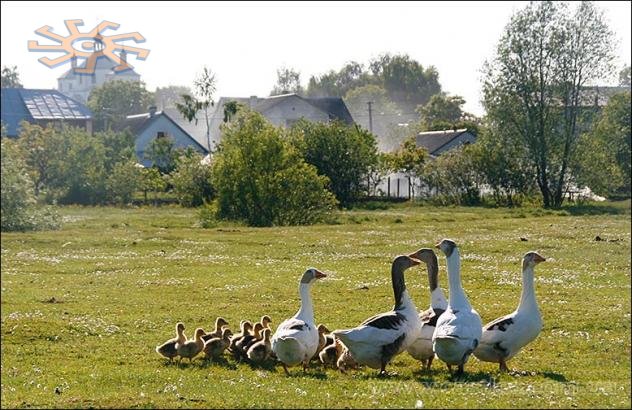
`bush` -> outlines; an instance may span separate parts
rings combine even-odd
[[[29,175],[25,161],[19,148],[13,141],[2,137],[1,146],[1,203],[0,212],[1,228],[2,232],[48,229],[54,229],[59,228],[58,217],[54,209],[47,207],[38,207],[36,203],[34,184]]]
[[[431,200],[443,204],[472,205],[480,203],[480,178],[475,168],[473,159],[468,146],[453,150],[440,156],[436,159],[425,164],[423,172],[424,176],[423,179],[427,184],[431,191],[434,191],[436,195]]]
[[[176,170],[171,173],[168,178],[173,187],[173,190],[180,205],[188,207],[194,207],[202,205],[206,201],[211,200],[214,192],[211,180],[212,174],[212,170],[210,166],[201,163],[202,156],[196,153],[190,151],[177,158]]]
[[[319,174],[328,177],[330,190],[334,193],[338,201],[345,206],[360,197],[366,188],[367,177],[372,168],[378,164],[377,144],[374,136],[367,131],[355,126],[350,126],[338,121],[327,123],[317,123],[304,120],[300,120],[292,128],[292,142],[308,164],[315,166]]]
[[[108,197],[111,202],[123,205],[131,202],[134,193],[138,190],[141,185],[141,171],[134,160],[129,160],[125,162],[120,162],[115,164],[111,173],[107,179],[107,189]]]
[[[200,209],[198,215],[198,223],[201,228],[213,228],[218,225],[217,212],[218,214],[217,203],[215,202],[211,203],[205,203]]]
[[[217,189],[218,216],[225,219],[242,220],[252,226],[259,226],[307,224],[318,221],[337,204],[335,198],[325,187],[328,181],[326,177],[318,175],[316,168],[305,163],[298,153],[282,136],[282,130],[274,127],[259,114],[243,109],[231,123],[223,126],[223,139],[213,160],[212,171],[213,181]]]

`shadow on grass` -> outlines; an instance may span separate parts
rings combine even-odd
[[[568,382],[568,381],[564,375],[558,373],[547,371],[543,372],[537,372],[544,377],[555,381],[564,383]]]
[[[631,209],[630,206],[630,200],[612,203],[597,203],[593,202],[585,203],[576,203],[564,205],[560,210],[566,211],[571,215],[575,216],[594,215],[618,215],[629,214]]]

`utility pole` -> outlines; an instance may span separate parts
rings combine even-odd
[[[372,134],[373,133],[372,114],[372,106],[373,102],[372,101],[368,101],[370,102],[367,102],[368,106],[369,120],[369,130]]]

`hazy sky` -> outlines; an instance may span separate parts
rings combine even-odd
[[[42,56],[56,58],[58,53],[34,53],[27,50],[27,40],[51,43],[33,31],[44,25],[52,26],[55,33],[66,36],[65,19],[83,19],[82,31],[86,32],[105,19],[119,24],[119,30],[104,32],[104,36],[139,31],[147,40],[141,46],[151,50],[146,62],[129,59],[150,90],[167,85],[189,85],[205,63],[215,72],[218,82],[217,96],[267,96],[276,81],[276,69],[283,65],[300,70],[303,86],[313,76],[341,67],[344,63],[353,60],[364,63],[384,52],[408,54],[425,66],[434,65],[438,70],[444,91],[466,98],[466,110],[480,115],[480,69],[485,59],[491,56],[503,29],[513,12],[523,7],[528,2],[367,2],[233,3],[161,2],[27,3],[3,1],[1,13],[1,65],[17,65],[23,84],[30,88],[56,88],[56,78],[70,67],[65,65],[52,69],[36,61]],[[631,2],[599,2],[619,40],[617,68],[630,64]]]

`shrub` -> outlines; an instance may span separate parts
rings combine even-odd
[[[107,179],[107,189],[108,197],[111,202],[123,205],[131,202],[134,193],[138,190],[141,185],[141,171],[134,160],[128,160],[128,161],[116,163],[113,168],[111,173]]]
[[[196,153],[190,151],[177,158],[176,165],[176,169],[170,174],[168,178],[173,187],[173,190],[178,201],[182,206],[191,207],[200,206],[206,201],[211,200],[214,192],[211,180],[212,174],[212,170],[210,166],[201,163],[202,156]]]
[[[47,207],[38,207],[36,203],[34,184],[29,175],[26,164],[19,147],[12,141],[2,137],[1,146],[1,203],[0,212],[1,228],[2,232],[11,231],[20,231],[46,229],[54,229],[59,227],[58,217],[54,209]]]
[[[274,127],[259,114],[243,109],[231,123],[223,126],[223,139],[213,160],[212,170],[213,180],[217,190],[218,217],[228,219],[243,220],[251,226],[258,226],[308,224],[317,221],[336,205],[335,197],[325,187],[328,181],[326,177],[318,175],[316,168],[305,163],[295,150],[282,136],[282,130]]]
[[[199,209],[198,218],[198,223],[201,228],[212,228],[216,227],[218,223],[217,214],[218,210],[216,201],[211,203],[206,203]]]

